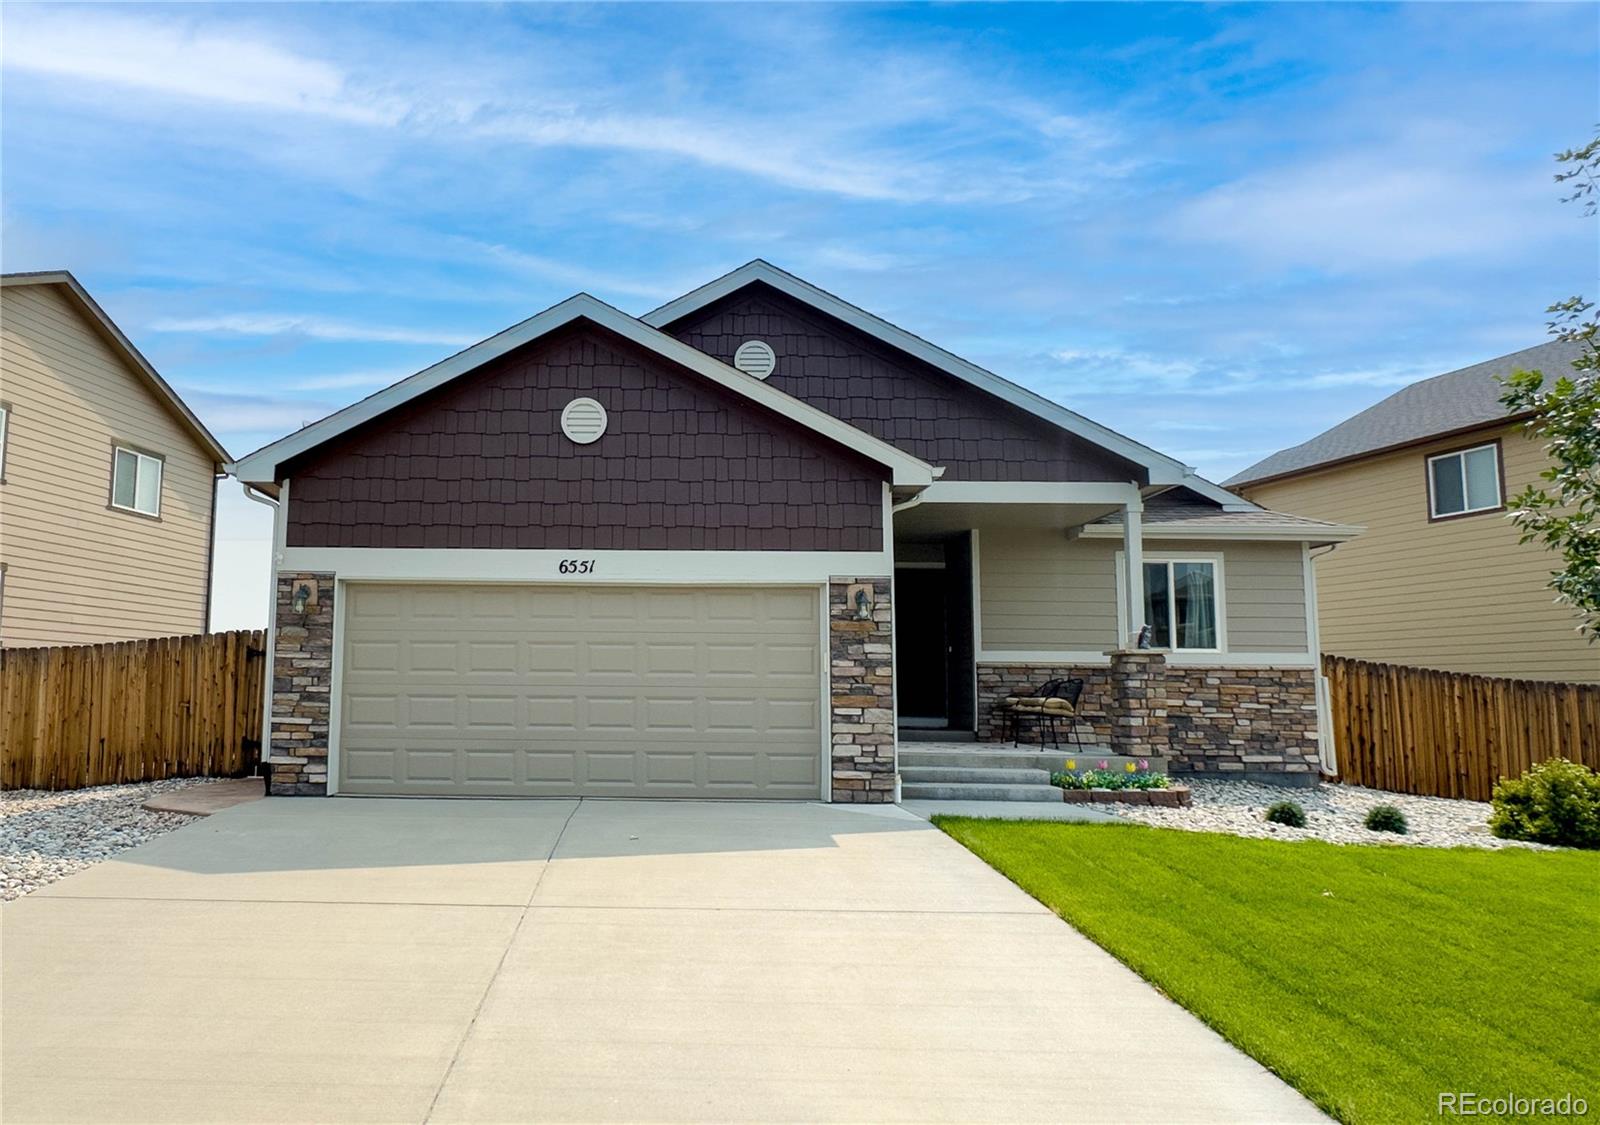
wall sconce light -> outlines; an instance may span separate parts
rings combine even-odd
[[[872,618],[873,604],[872,594],[866,585],[857,585],[851,588],[850,595],[855,605],[855,617],[860,620],[868,620]]]
[[[1147,650],[1151,649],[1152,631],[1150,624],[1144,624],[1141,627],[1137,637],[1136,646],[1138,650]]]
[[[312,594],[310,586],[305,583],[300,583],[295,587],[292,597],[292,611],[297,614],[305,613]]]

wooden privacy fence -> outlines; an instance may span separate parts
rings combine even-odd
[[[188,776],[236,776],[252,772],[259,761],[265,666],[263,632],[258,630],[163,638],[101,645],[0,650],[0,788],[61,789]]]
[[[1325,654],[1322,667],[1329,684],[1338,770],[1342,781],[1391,791],[1488,801],[1499,777],[1518,777],[1536,763],[1562,756],[1600,770],[1600,686],[1485,677],[1349,659]]]

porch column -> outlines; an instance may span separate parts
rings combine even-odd
[[[1145,623],[1144,606],[1142,542],[1142,500],[1137,495],[1124,505],[1124,541],[1123,548],[1125,567],[1124,583],[1125,609],[1124,617],[1127,623],[1127,634],[1119,640],[1119,648],[1133,649],[1136,645],[1139,632]]]

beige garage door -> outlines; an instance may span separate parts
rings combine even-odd
[[[819,593],[801,588],[540,587],[351,584],[346,589],[338,761],[341,793],[382,795],[589,796],[816,799],[821,751]]]

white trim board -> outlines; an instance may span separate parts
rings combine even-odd
[[[1053,504],[1114,505],[1140,511],[1142,504],[1139,486],[1130,483],[1067,482],[999,482],[938,480],[918,494],[921,504]]]
[[[270,484],[279,478],[279,465],[546,334],[583,318],[654,352],[759,405],[891,469],[893,484],[915,488],[930,484],[936,476],[931,465],[761,381],[743,373],[589,295],[580,293],[354,404],[324,418],[227,466],[228,471],[247,483]]]
[[[1142,533],[1145,541],[1182,540],[1230,540],[1296,542],[1317,544],[1346,541],[1362,533],[1365,528],[1349,525],[1250,527],[1228,524],[1218,527],[1208,527],[1201,523],[1180,524],[1147,521],[1143,525]],[[1089,523],[1078,529],[1079,536],[1090,539],[1123,539],[1123,528],[1121,524]]]
[[[808,584],[839,576],[890,576],[893,562],[889,552],[657,551],[334,548],[289,547],[283,550],[279,570],[334,572],[340,580],[358,581],[543,583],[573,585],[699,585],[725,583],[756,585]],[[562,573],[561,563],[592,561],[589,570]]]
[[[1194,469],[935,345],[761,259],[756,259],[642,316],[641,321],[660,328],[689,315],[754,282],[762,282],[952,376],[1147,469],[1150,485],[1181,485],[1232,510],[1251,511],[1258,506],[1195,474]]]
[[[1176,667],[1255,668],[1315,668],[1318,662],[1311,654],[1302,652],[1265,653],[1255,652],[1223,652],[1190,650],[1158,651],[1165,657],[1168,665]],[[978,664],[1028,664],[1106,666],[1111,662],[1107,652],[1092,650],[1066,651],[1023,651],[980,651],[975,659]]]

